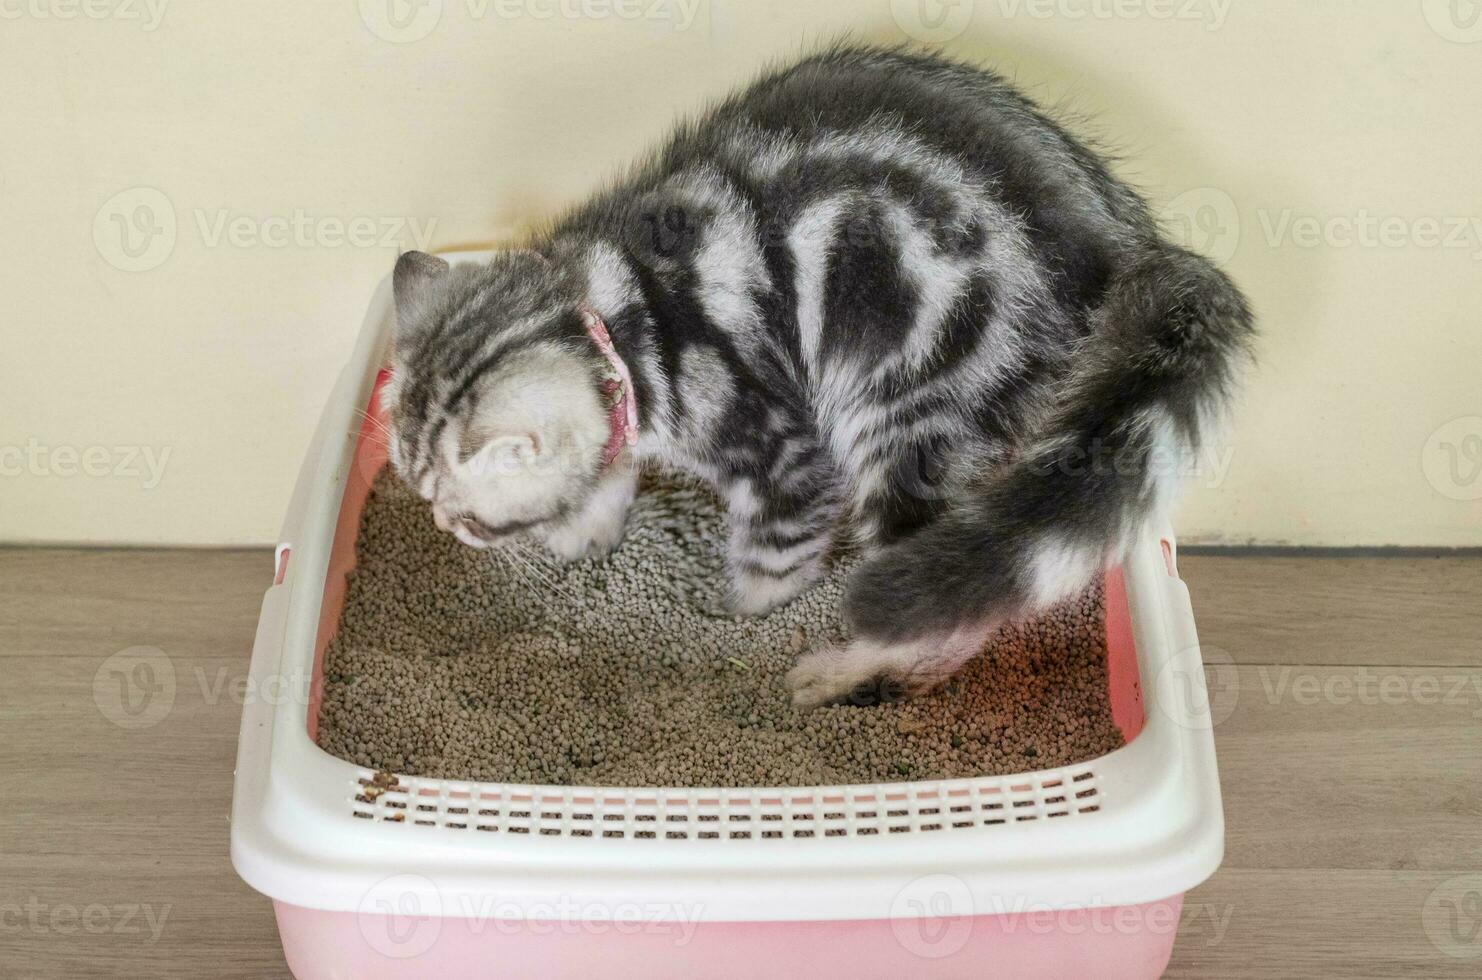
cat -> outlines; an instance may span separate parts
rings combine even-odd
[[[392,466],[432,504],[437,525],[477,548],[533,537],[564,562],[604,553],[619,543],[641,463],[657,460],[706,480],[727,502],[729,609],[758,615],[806,591],[839,545],[858,551],[843,607],[850,640],[806,653],[787,678],[794,704],[872,703],[931,691],[977,652],[996,623],[1034,613],[1078,591],[1123,555],[1145,525],[1167,515],[1179,468],[1219,426],[1253,347],[1252,316],[1239,290],[1210,262],[1165,240],[1145,203],[1097,158],[997,75],[976,67],[906,50],[836,46],[766,75],[676,131],[650,159],[516,248],[480,265],[455,265],[412,251],[395,264],[392,374],[385,392]]]

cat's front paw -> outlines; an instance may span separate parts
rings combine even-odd
[[[604,559],[621,543],[624,529],[622,521],[615,524],[607,524],[599,527],[585,526],[564,527],[551,532],[544,541],[544,545],[559,564],[570,564],[587,558]]]
[[[636,472],[627,466],[604,477],[580,510],[563,524],[548,531],[543,544],[558,562],[567,564],[588,558],[604,558],[616,548],[623,538],[629,509],[636,490]]]

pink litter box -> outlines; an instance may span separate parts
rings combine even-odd
[[[770,977],[1152,978],[1161,974],[1171,954],[1185,892],[1215,871],[1223,852],[1223,816],[1201,659],[1187,590],[1177,576],[1172,535],[1152,533],[1106,580],[1109,695],[1126,747],[1074,766],[997,777],[803,788],[587,787],[495,784],[401,776],[374,789],[375,773],[326,753],[315,742],[322,655],[338,623],[362,507],[386,451],[362,412],[374,415],[393,315],[389,279],[376,292],[352,358],[333,390],[298,480],[277,553],[275,580],[265,595],[250,667],[250,697],[242,715],[232,816],[231,855],[240,877],[273,901],[287,962],[298,980],[529,977],[741,978]],[[453,261],[482,261],[486,253],[460,253]]]

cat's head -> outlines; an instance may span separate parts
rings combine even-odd
[[[431,503],[437,525],[473,547],[488,547],[524,534],[539,539],[581,508],[598,482],[611,429],[602,386],[605,361],[588,334],[582,318],[583,282],[534,252],[503,252],[487,265],[454,265],[417,251],[401,255],[393,275],[396,321],[390,379],[382,392],[389,423],[389,460],[399,476]]]

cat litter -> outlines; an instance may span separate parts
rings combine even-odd
[[[581,785],[787,786],[965,777],[1066,765],[1114,751],[1123,741],[1110,713],[1100,587],[1035,622],[998,630],[983,657],[934,695],[909,703],[797,710],[791,706],[782,678],[803,649],[844,636],[838,612],[847,562],[802,597],[762,618],[740,619],[712,611],[724,588],[722,515],[712,495],[669,473],[648,478],[634,506],[625,540],[610,557],[559,567],[533,546],[516,554],[470,549],[434,527],[428,506],[386,469],[377,479],[362,517],[356,562],[338,631],[328,650],[318,741],[325,750],[370,768],[443,778]]]
[[[607,562],[510,564],[435,532],[423,506],[387,474],[375,403],[393,315],[388,281],[379,288],[350,362],[331,394],[293,494],[252,652],[248,690],[309,692],[307,697],[255,697],[244,704],[231,821],[232,858],[239,875],[273,900],[286,957],[297,978],[384,978],[518,976],[747,977],[759,963],[782,975],[1007,977],[1095,975],[1115,980],[1158,976],[1171,950],[1184,892],[1211,874],[1223,853],[1223,822],[1205,682],[1187,590],[1177,577],[1172,534],[1150,532],[1101,585],[1035,623],[1003,629],[954,685],[916,703],[792,711],[781,678],[800,653],[835,635],[843,566],[799,600],[762,619],[737,621],[712,609],[721,579],[715,504],[698,490],[655,477],[637,503],[626,541]]]

